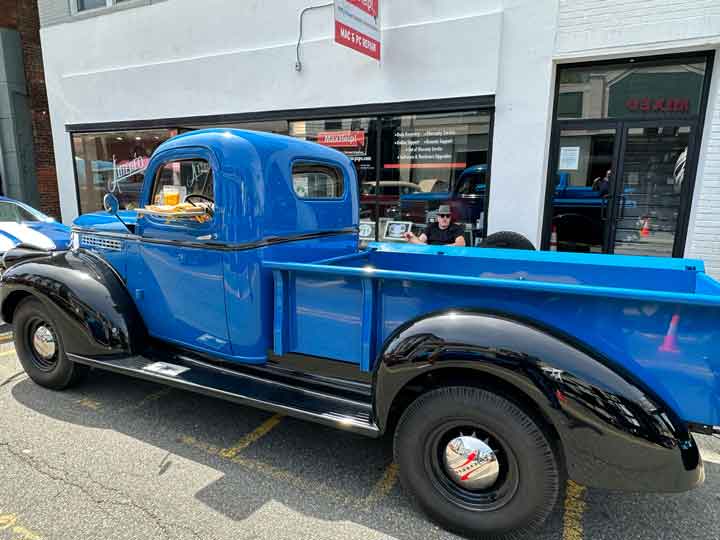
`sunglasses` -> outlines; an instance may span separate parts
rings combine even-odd
[[[450,216],[450,214],[438,214],[438,217],[443,218],[449,218]]]

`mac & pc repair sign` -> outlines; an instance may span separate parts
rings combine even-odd
[[[334,6],[335,20],[335,42],[348,47],[377,60],[381,58],[381,36],[379,18],[379,0],[335,0]]]

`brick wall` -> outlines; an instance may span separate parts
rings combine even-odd
[[[689,236],[689,245],[686,251],[689,257],[704,259],[706,266],[706,271],[716,277],[720,278],[720,89],[708,99],[708,114],[712,116],[710,129],[706,129],[703,134],[705,148],[699,166],[695,194],[696,202],[693,221],[690,225]],[[716,62],[720,60],[716,56]]]
[[[560,0],[556,49],[558,55],[573,54],[586,51],[599,51],[608,49],[637,46],[641,49],[662,48],[669,44],[679,45],[709,37],[717,37],[720,32],[720,3],[716,0],[645,0],[640,2],[624,0]]]
[[[17,0],[0,0],[0,27],[17,29]]]
[[[0,0],[0,27],[16,29],[21,36],[25,76],[31,111],[35,166],[40,197],[40,210],[59,219],[60,215],[59,197],[52,138],[48,108],[39,31],[37,4],[34,0]]]

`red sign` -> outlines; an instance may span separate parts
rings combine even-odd
[[[351,4],[355,6],[364,11],[373,17],[377,17],[379,13],[379,0],[346,0]]]
[[[379,61],[381,54],[381,35],[379,21],[379,0],[335,0],[335,41],[340,44],[353,49]]]
[[[364,146],[365,140],[365,131],[347,131],[331,131],[318,133],[317,138],[317,143],[330,147],[343,148],[356,148]]]
[[[644,97],[640,98],[630,98],[626,100],[625,105],[627,109],[631,111],[650,112],[681,112],[688,113],[690,106],[688,98],[655,98]]]

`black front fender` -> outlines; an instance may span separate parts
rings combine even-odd
[[[107,262],[86,250],[60,252],[22,260],[11,266],[0,278],[0,311],[5,322],[12,322],[14,311],[19,301],[31,294],[43,303],[59,328],[66,352],[89,357],[95,357],[136,354],[138,348],[145,344],[147,335],[144,324],[132,299],[120,277]]]
[[[704,475],[698,449],[685,424],[648,388],[610,361],[560,332],[506,315],[456,310],[451,312],[433,314],[406,324],[393,334],[385,345],[374,374],[374,412],[381,429],[386,429],[392,406],[403,390],[419,383],[432,385],[435,379],[441,384],[491,384],[530,401],[546,422],[552,425],[560,438],[569,476],[580,483],[596,487],[656,491],[684,491],[702,483]]]

